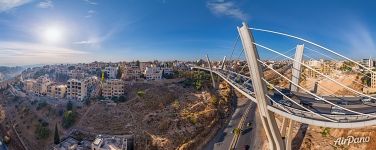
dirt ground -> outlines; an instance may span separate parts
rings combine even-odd
[[[127,87],[127,94],[128,101],[124,103],[120,103],[115,106],[109,106],[104,103],[96,103],[90,106],[86,115],[77,126],[77,128],[92,132],[96,132],[100,131],[105,134],[135,134],[135,149],[199,149],[207,138],[211,133],[213,129],[219,128],[223,119],[229,115],[230,109],[229,103],[230,89],[227,85],[222,85],[220,92],[216,95],[208,91],[199,92],[191,88],[185,88],[179,84],[169,83],[158,84],[136,83]],[[136,94],[142,91],[146,94]],[[213,101],[216,101],[217,105],[213,105]]]
[[[359,129],[332,129],[330,128],[326,129],[321,127],[313,126],[309,126],[299,149],[304,150],[360,150],[374,150],[376,146],[376,127],[371,127]],[[370,137],[370,141],[366,143],[356,143],[340,145],[335,145],[335,140],[336,142],[337,138],[343,137],[345,138],[350,135],[356,137]],[[324,135],[323,131],[325,130],[329,131],[329,133]]]
[[[302,83],[303,88],[304,87],[312,91],[314,87],[315,82],[318,81],[318,85],[319,84],[317,93],[320,95],[325,96],[331,95],[348,96],[353,96],[356,94],[345,89],[341,86],[327,79],[305,78],[307,79]],[[346,75],[343,75],[335,79],[337,81],[344,85],[361,92],[362,90],[363,85],[360,84],[362,80],[356,78],[357,74],[350,74]]]

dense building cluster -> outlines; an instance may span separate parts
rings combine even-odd
[[[22,72],[23,84],[23,89],[26,93],[35,95],[36,96],[47,96],[52,98],[77,100],[82,101],[91,97],[101,96],[108,99],[115,97],[119,97],[125,94],[125,84],[129,81],[139,81],[160,80],[166,78],[173,78],[174,71],[185,70],[189,69],[184,62],[173,61],[175,62],[160,62],[156,61],[152,62],[144,62],[134,61],[132,62],[122,62],[114,63],[96,62],[85,64],[70,64],[48,65],[40,67],[29,68]]]

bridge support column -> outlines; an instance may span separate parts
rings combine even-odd
[[[303,58],[304,49],[304,45],[297,45],[296,49],[295,58],[293,59],[297,60],[293,62],[292,71],[292,80],[293,84],[290,84],[290,87],[291,91],[296,92],[299,90],[297,86],[293,85],[297,83],[298,85],[301,77],[301,73],[302,65],[298,62],[302,62]]]
[[[314,85],[314,87],[312,93],[313,93],[317,94],[318,90],[318,81],[316,81]]]
[[[210,69],[210,73],[212,81],[212,84],[213,88],[216,88],[214,76],[213,75],[211,63],[208,55],[206,55],[207,61]]]
[[[299,84],[301,76],[301,68],[302,70],[301,63],[298,62],[302,62],[303,58],[304,49],[304,45],[297,45],[296,49],[295,58],[293,59],[297,60],[293,62],[292,71],[292,81],[294,84],[291,84],[290,85],[290,90],[293,92],[298,92],[299,88],[298,87],[294,85],[295,84]],[[291,150],[292,137],[292,133],[294,122],[293,120],[287,118],[283,118],[283,123],[281,128],[282,136],[283,137],[284,137],[285,142],[286,150]]]
[[[249,29],[248,25],[244,22],[242,27],[238,27],[238,31],[240,35],[245,54],[247,62],[251,75],[252,83],[257,101],[258,108],[261,118],[269,143],[269,149],[274,150],[284,150],[285,148],[282,138],[275,119],[274,113],[268,110],[266,106],[271,105],[270,101],[266,99],[267,90],[266,85],[262,80],[263,76],[261,65],[258,61],[259,60],[259,56],[255,45],[253,44],[254,40],[252,33]]]
[[[221,69],[223,70],[225,67],[226,56],[224,56],[222,63]]]

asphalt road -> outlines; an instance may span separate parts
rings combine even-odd
[[[257,137],[255,134],[254,128],[256,124],[255,113],[256,115],[256,104],[252,102],[253,103],[248,114],[245,115],[247,116],[246,119],[245,119],[243,124],[241,127],[242,131],[239,137],[238,141],[236,145],[236,149],[244,149],[247,147],[251,147],[251,144],[253,140]],[[249,123],[250,125],[248,126],[247,124]]]
[[[214,138],[208,143],[204,149],[207,150],[225,150],[229,149],[231,142],[233,139],[234,135],[232,132],[238,125],[246,109],[251,102],[251,101],[245,98],[239,98],[238,100],[237,107],[234,112],[226,127],[219,131],[218,132]],[[253,111],[248,111],[251,112]]]

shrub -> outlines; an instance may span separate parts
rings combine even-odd
[[[137,94],[139,97],[143,97],[145,94],[145,92],[141,90],[137,92]]]
[[[217,105],[219,101],[217,97],[215,95],[211,95],[211,104],[215,106]]]
[[[194,126],[197,122],[197,119],[194,115],[190,115],[188,118],[189,122],[193,124]]]
[[[72,126],[74,124],[76,116],[74,112],[70,110],[71,111],[67,111],[64,113],[62,125],[64,128],[68,128]]]
[[[35,132],[36,137],[39,139],[45,139],[49,137],[50,131],[48,128],[49,127],[45,127],[39,124],[36,129]]]
[[[330,128],[325,127],[321,133],[322,137],[327,137],[330,133]]]

